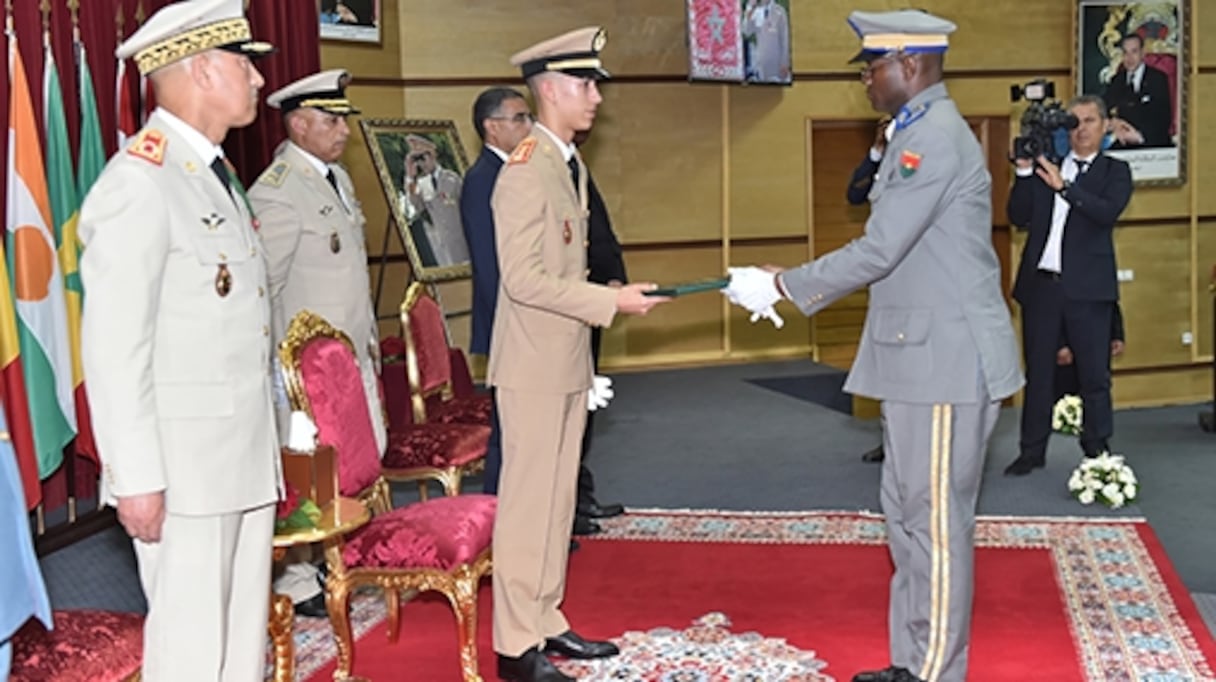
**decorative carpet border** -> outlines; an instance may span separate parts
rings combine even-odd
[[[1088,680],[1134,680],[1146,682],[1196,682],[1216,679],[1199,646],[1196,636],[1179,612],[1165,582],[1140,534],[1142,518],[1054,518],[982,517],[976,520],[976,547],[982,548],[1050,550],[1061,595],[1067,608],[1080,662]],[[727,542],[773,544],[845,544],[884,545],[886,541],[884,517],[873,512],[754,512],[630,509],[628,515],[601,521],[604,531],[596,539],[675,542]]]

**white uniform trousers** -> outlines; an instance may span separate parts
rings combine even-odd
[[[160,542],[152,544],[134,541],[143,589],[148,602],[148,613],[144,628],[143,681],[148,682],[262,682],[265,673],[270,574],[275,505],[268,505],[241,512],[207,516],[166,515]]]

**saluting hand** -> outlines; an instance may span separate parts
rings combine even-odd
[[[160,541],[165,514],[163,491],[138,495],[117,497],[117,514],[120,522],[131,537],[147,543],[155,543]]]

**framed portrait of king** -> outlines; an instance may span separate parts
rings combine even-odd
[[[1108,153],[1129,162],[1136,184],[1163,185],[1183,184],[1186,178],[1187,82],[1189,63],[1189,3],[1185,0],[1161,0],[1138,2],[1117,2],[1110,0],[1078,0],[1077,27],[1077,94],[1094,94],[1102,97],[1107,106],[1110,125],[1107,137]]]
[[[453,120],[363,119],[360,124],[393,219],[405,245],[408,258],[416,279],[426,283],[471,277],[471,262],[460,216],[460,195],[463,177],[468,165]]]

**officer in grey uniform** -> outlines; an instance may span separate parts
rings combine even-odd
[[[332,69],[300,78],[269,95],[267,105],[281,111],[287,138],[278,148],[274,158],[248,193],[261,225],[260,233],[267,253],[273,336],[276,345],[283,340],[291,319],[303,309],[317,313],[350,337],[358,358],[378,453],[384,453],[386,434],[377,380],[378,332],[370,296],[365,241],[365,219],[348,173],[339,163],[350,134],[346,116],[360,113],[345,94],[349,73],[342,69]],[[276,591],[291,597],[298,615],[321,617],[327,614],[316,568],[305,559],[288,563],[274,585]],[[287,444],[290,409],[283,394],[277,395],[277,410],[280,444]],[[294,548],[295,558],[306,558],[308,547]]]
[[[885,457],[880,496],[895,570],[890,587],[889,624],[890,668],[857,674],[853,682],[964,681],[973,593],[974,514],[987,443],[997,418],[1000,401],[1023,385],[1009,312],[1001,293],[1001,270],[991,242],[991,183],[983,151],[942,84],[942,59],[955,24],[923,12],[907,10],[881,13],[852,12],[848,21],[864,42],[858,58],[867,64],[861,76],[874,109],[895,115],[896,127],[869,197],[873,208],[862,237],[823,257],[791,270],[734,268],[726,295],[759,316],[780,320],[772,306],[785,297],[809,316],[858,288],[870,284],[870,302],[859,350],[844,390],[882,400]]]

